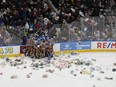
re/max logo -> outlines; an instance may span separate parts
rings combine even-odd
[[[116,42],[100,42],[98,43],[97,44],[97,48],[116,48]]]

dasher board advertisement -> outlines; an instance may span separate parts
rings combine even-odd
[[[110,42],[105,41],[103,42],[92,42],[91,44],[91,48],[94,49],[116,49],[116,42],[112,42],[108,41]]]

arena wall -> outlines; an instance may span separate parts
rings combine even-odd
[[[4,47],[0,47],[0,58],[3,58],[5,56],[11,57],[15,57],[22,56],[22,54],[20,54],[20,46],[2,46]]]
[[[57,54],[55,55],[63,53],[67,54],[65,53],[78,52],[116,52],[116,42],[114,41],[91,41],[93,42],[88,41],[84,41],[82,42],[69,42],[59,43],[55,43],[53,47],[54,54]],[[21,49],[25,47],[23,46],[2,46],[4,47],[0,47],[0,58],[4,57],[5,56],[11,57],[22,56],[23,54],[22,50],[24,49]]]
[[[116,52],[116,42],[114,41],[91,41],[93,42],[88,41],[85,41],[81,42],[77,43],[79,42],[73,42],[63,43],[59,43],[60,47],[60,51],[57,51],[54,49],[54,54],[66,53],[77,52]],[[54,48],[57,48],[56,45],[54,45],[55,47]]]

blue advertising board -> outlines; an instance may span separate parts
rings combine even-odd
[[[77,48],[76,46],[77,51],[79,49],[91,49],[91,42],[79,42],[81,43],[77,43]]]
[[[60,50],[63,50],[61,51],[66,50],[78,50],[81,49],[79,50],[84,49],[91,49],[91,42],[78,42],[80,43],[74,42],[63,42],[65,43],[60,43]]]
[[[77,44],[76,42],[63,42],[65,43],[60,43],[60,50],[76,50]]]

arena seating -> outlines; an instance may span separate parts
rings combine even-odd
[[[99,40],[116,40],[116,1],[114,0],[108,1],[110,0],[50,0],[2,0],[0,3],[0,27],[5,26],[5,30],[9,30],[13,32],[13,35],[15,35],[20,40],[22,39],[22,42],[20,41],[20,44],[26,45],[28,41],[30,38],[34,38],[36,44],[38,44],[42,41],[47,40],[51,40],[55,42],[77,41]],[[11,43],[7,45],[17,44],[16,40],[12,43]],[[3,38],[5,36],[1,36],[0,38],[2,41],[1,37]],[[11,33],[10,37],[12,36],[11,32],[10,35]],[[0,45],[4,45],[4,42],[3,44]]]

